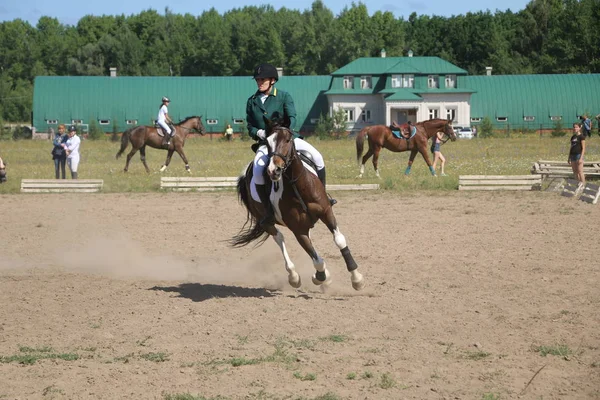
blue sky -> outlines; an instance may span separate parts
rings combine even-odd
[[[143,10],[154,9],[163,14],[166,5],[175,13],[198,15],[207,10],[214,8],[221,14],[232,9],[265,4],[271,4],[276,10],[282,7],[303,11],[311,8],[313,0],[274,0],[261,2],[260,0],[174,0],[168,1],[144,0],[0,0],[0,21],[14,20],[18,18],[28,21],[35,26],[40,16],[49,16],[57,18],[64,24],[76,24],[79,19],[85,15],[104,15],[137,14]],[[390,11],[397,17],[407,18],[412,12],[420,14],[448,16],[486,10],[493,12],[497,10],[504,11],[508,9],[517,12],[523,9],[529,1],[523,0],[507,0],[500,2],[496,0],[481,0],[476,2],[471,0],[457,0],[453,1],[443,0],[370,0],[363,2],[371,15],[377,11]],[[337,16],[345,7],[351,7],[353,1],[345,0],[324,0],[324,4]]]

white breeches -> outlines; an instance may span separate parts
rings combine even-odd
[[[158,124],[170,135],[171,135],[171,129],[166,122],[167,121],[157,121]]]
[[[251,187],[251,192],[252,198],[256,201],[261,201],[256,190],[255,185],[264,185],[265,181],[263,173],[269,162],[268,150],[266,145],[261,145],[258,149],[255,156],[253,164],[253,175]],[[295,146],[298,151],[305,151],[309,153],[318,170],[325,168],[323,157],[317,149],[309,143],[302,139],[297,138],[293,140]]]
[[[80,159],[79,156],[74,156],[76,157],[67,158],[67,163],[71,172],[77,172]]]

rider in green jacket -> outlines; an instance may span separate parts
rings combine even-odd
[[[325,187],[326,173],[323,157],[316,149],[295,132],[296,118],[296,111],[292,97],[288,92],[275,88],[275,84],[278,80],[279,76],[276,68],[270,64],[261,64],[255,68],[253,76],[257,84],[258,90],[247,99],[246,112],[248,135],[260,143],[253,164],[253,176],[251,188],[251,195],[255,201],[259,201],[266,207],[267,215],[260,224],[273,224],[273,210],[269,199],[270,191],[270,185],[266,185],[264,177],[264,170],[269,162],[268,150],[266,144],[266,127],[263,117],[284,119],[288,118],[290,122],[290,128],[294,135],[294,144],[297,150],[309,152],[316,167],[318,176]],[[331,199],[331,205],[336,204],[335,200]]]

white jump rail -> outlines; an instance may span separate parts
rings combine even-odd
[[[99,179],[21,179],[21,193],[59,193],[68,192],[91,193],[102,191],[103,186],[103,180]]]
[[[542,179],[541,175],[461,175],[459,178],[459,190],[485,190],[489,191],[510,190],[539,190],[541,187]]]
[[[237,185],[237,177],[161,177],[160,188],[162,189],[176,191],[214,191],[235,188]],[[353,190],[376,190],[380,188],[379,184],[331,184],[326,186],[328,191]]]
[[[570,178],[574,177],[571,165],[565,161],[555,161],[541,160],[533,164],[531,171],[532,174],[540,174],[544,179],[549,178]],[[600,161],[584,161],[583,166],[583,172],[586,177],[591,178],[600,178]]]

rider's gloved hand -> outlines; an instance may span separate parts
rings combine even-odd
[[[259,129],[257,132],[257,137],[262,140],[265,140],[266,138],[266,133],[264,129]]]

